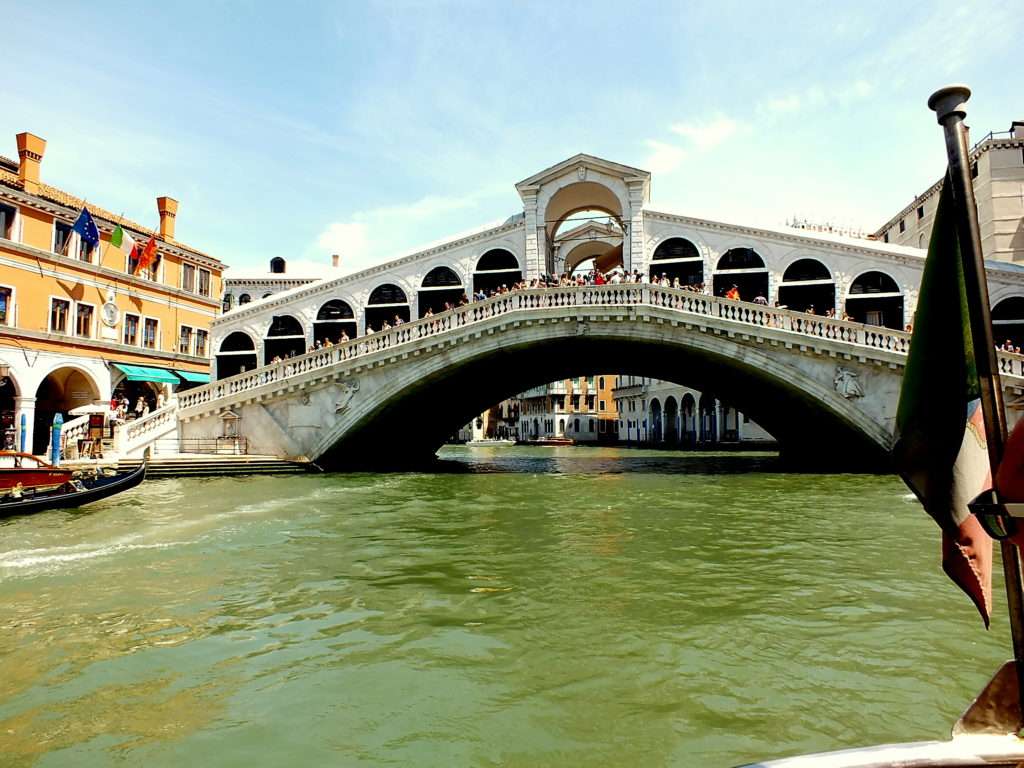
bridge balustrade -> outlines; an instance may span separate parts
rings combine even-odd
[[[611,284],[600,286],[575,286],[518,290],[353,339],[345,343],[323,348],[178,394],[179,408],[186,409],[274,383],[283,382],[309,372],[328,368],[339,363],[397,348],[416,340],[440,335],[497,317],[521,311],[583,307],[650,306],[675,310],[687,315],[719,318],[743,325],[772,329],[847,343],[855,346],[904,354],[909,350],[910,334],[901,331],[702,294],[687,290],[644,284]],[[1024,356],[999,352],[1000,371],[1007,375],[1024,376]]]

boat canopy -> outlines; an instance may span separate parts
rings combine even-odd
[[[114,363],[114,366],[123,372],[129,381],[136,381],[162,383],[179,384],[178,378],[169,370],[144,366],[139,366],[120,363]]]

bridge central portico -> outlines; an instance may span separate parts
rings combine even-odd
[[[922,250],[809,230],[754,227],[704,220],[651,207],[649,172],[586,155],[577,155],[516,184],[524,209],[506,221],[344,277],[326,279],[237,307],[217,319],[211,327],[214,383],[181,396],[182,436],[210,437],[225,410],[239,411],[241,428],[255,450],[345,466],[357,456],[400,455],[410,447],[429,454],[462,424],[495,402],[550,380],[593,373],[598,368],[709,387],[770,431],[790,453],[857,454],[881,461],[891,444],[897,392],[925,254]],[[1024,267],[1002,263],[989,265],[990,293],[1001,332],[1024,332]],[[615,265],[689,289],[677,290],[649,284],[539,288],[541,277],[556,270],[569,270],[592,259],[605,271]],[[1010,403],[1019,401],[1020,358],[1002,355]],[[723,298],[735,286],[744,302]],[[493,296],[459,306],[469,296]],[[327,340],[333,346],[309,352]]]

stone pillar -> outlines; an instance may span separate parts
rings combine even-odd
[[[16,441],[17,450],[21,450],[22,439],[21,430],[21,420],[23,413],[25,416],[25,433],[24,437],[25,451],[31,454],[34,429],[34,422],[36,397],[17,397],[15,400],[15,424],[18,434]]]
[[[629,184],[629,202],[630,210],[624,213],[624,219],[627,214],[629,228],[628,237],[624,238],[623,249],[623,255],[624,269],[628,271],[634,269],[647,270],[647,260],[644,253],[644,220],[642,210],[644,202],[644,187],[642,181]]]
[[[537,190],[529,190],[521,193],[524,203],[525,225],[525,272],[524,279],[528,281],[539,276],[545,270],[546,262],[546,234],[543,221],[539,220],[539,213],[537,209]]]

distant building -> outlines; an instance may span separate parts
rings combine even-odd
[[[519,439],[524,441],[554,438],[566,438],[582,443],[613,443],[617,441],[617,413],[612,393],[616,385],[617,375],[603,374],[563,380],[533,388],[519,395]]]
[[[618,432],[620,442],[625,444],[690,447],[747,442],[770,443],[775,439],[756,423],[734,408],[716,399],[709,393],[704,393],[673,383],[645,377],[620,375],[613,395],[619,415]]]
[[[17,135],[18,161],[0,157],[0,373],[0,445],[44,452],[48,443],[51,423],[58,412],[67,420],[72,409],[99,401],[109,402],[113,393],[124,394],[134,403],[142,396],[154,407],[159,396],[209,379],[210,325],[220,309],[222,262],[175,239],[178,200],[168,197],[156,198],[159,226],[155,231],[88,203],[100,237],[99,245],[89,247],[72,228],[85,200],[41,181],[41,169],[47,141],[28,132]],[[147,267],[110,241],[117,224],[142,248],[153,237],[157,255]]]
[[[969,153],[977,203],[982,250],[985,260],[1024,263],[1024,121],[1014,121],[1008,131],[988,134],[977,143]],[[874,233],[873,238],[892,244],[927,248],[942,183],[941,178]]]
[[[224,273],[223,308],[225,312],[235,307],[247,304],[299,286],[307,285],[321,279],[331,277],[331,268],[337,269],[339,265],[339,255],[332,255],[332,267],[305,262],[293,263],[289,265],[283,257],[275,257],[269,260],[268,270],[240,268],[233,268]]]

